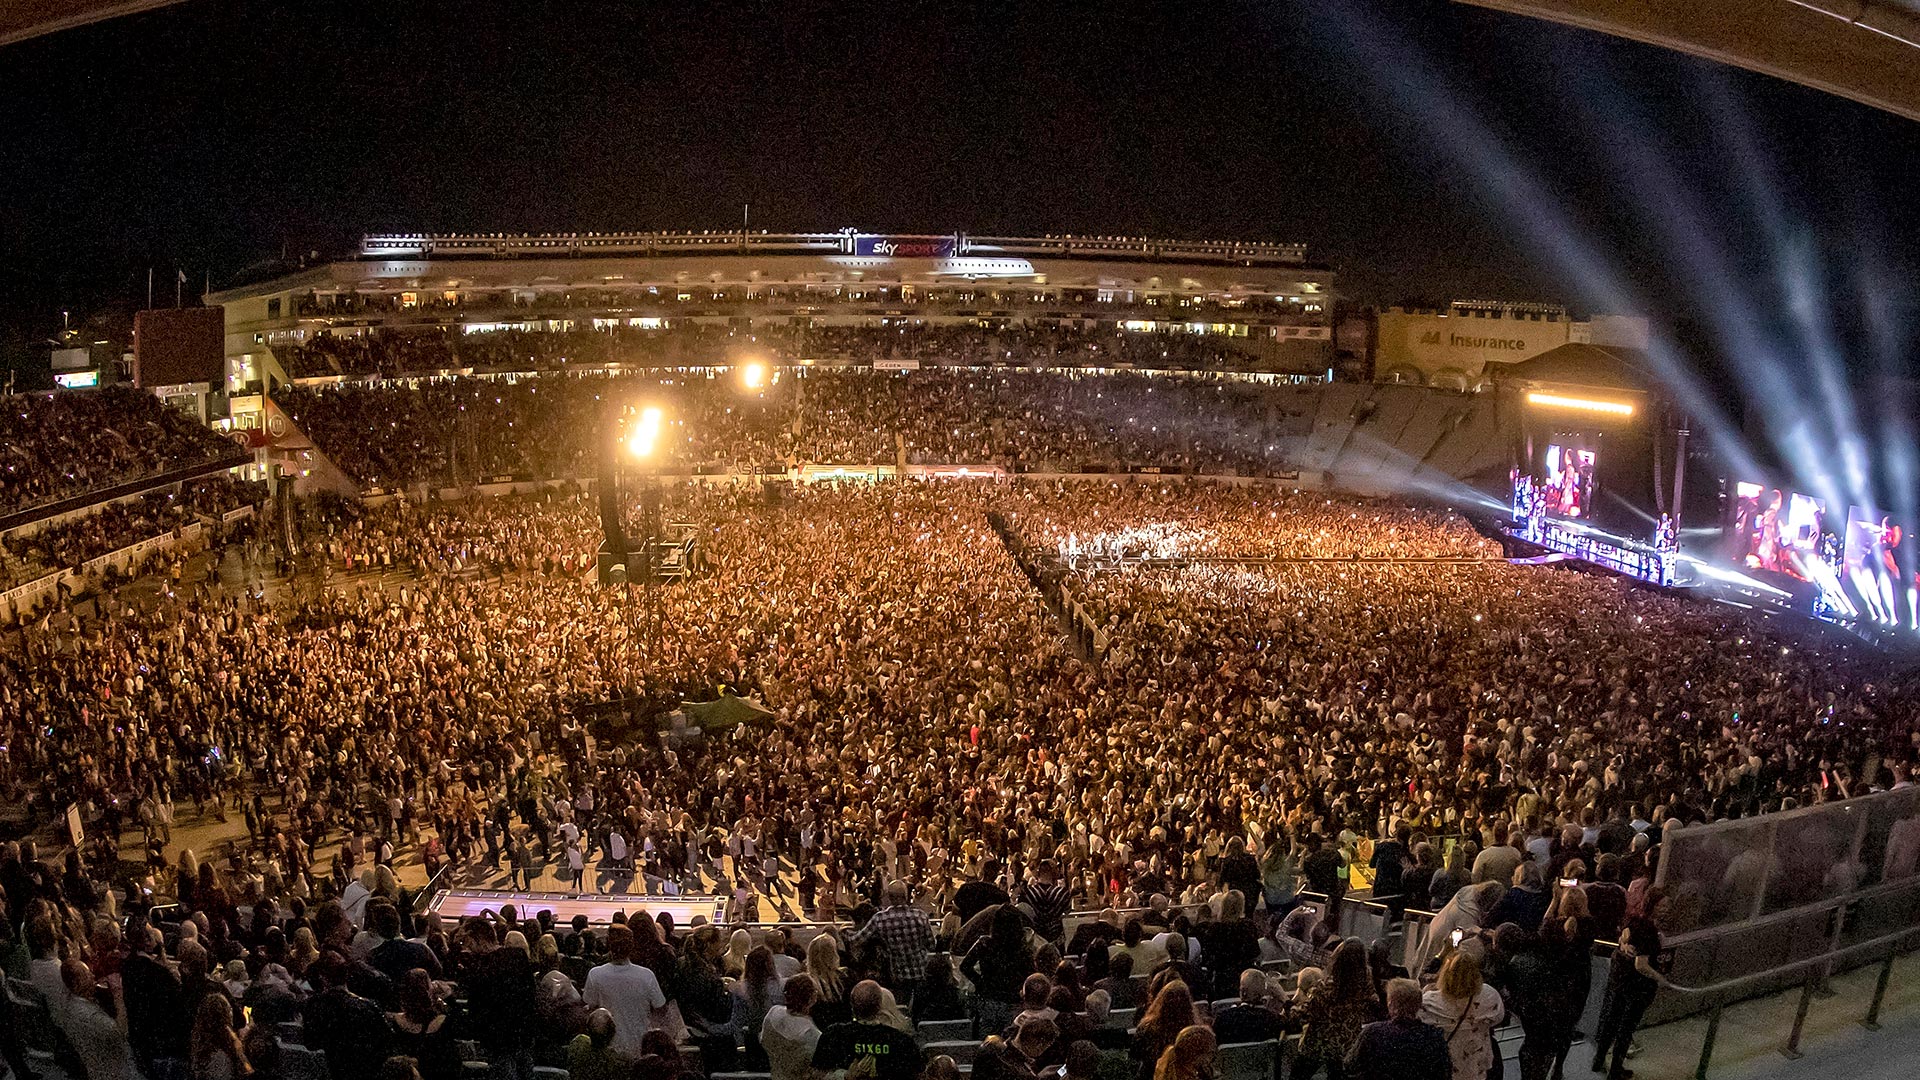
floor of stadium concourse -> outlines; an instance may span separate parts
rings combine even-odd
[[[1709,1080],[1800,1080],[1811,1076],[1841,1080],[1891,1080],[1916,1076],[1920,1059],[1920,954],[1910,953],[1896,959],[1880,1015],[1881,1031],[1868,1031],[1862,1026],[1881,966],[1876,963],[1832,978],[1833,996],[1813,998],[1803,1030],[1800,1060],[1790,1060],[1780,1053],[1789,1036],[1802,993],[1794,989],[1730,1007],[1723,1013],[1708,1074]],[[1627,1060],[1638,1080],[1685,1080],[1694,1076],[1709,1018],[1704,1015],[1642,1030],[1636,1037],[1641,1051]],[[1567,1066],[1570,1078],[1585,1076],[1592,1044],[1576,1046]]]

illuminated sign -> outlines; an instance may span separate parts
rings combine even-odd
[[[857,236],[853,238],[854,244],[853,254],[857,256],[891,258],[946,258],[955,254],[955,241],[952,237],[934,238],[899,238],[883,236]]]
[[[99,371],[82,371],[69,373],[59,373],[54,376],[57,386],[68,389],[90,388],[98,386],[99,381]]]
[[[1529,404],[1570,409],[1626,417],[1632,416],[1635,410],[1633,405],[1627,403],[1578,398],[1542,392],[1529,392],[1526,397]]]

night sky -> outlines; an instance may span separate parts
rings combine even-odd
[[[1490,296],[1562,302],[1584,311],[1634,307],[1710,350],[1731,350],[1729,327],[1762,327],[1756,339],[1789,348],[1796,290],[1803,320],[1830,324],[1850,355],[1904,362],[1920,313],[1912,285],[1920,271],[1920,126],[1796,86],[1588,33],[1431,0],[1297,0],[1204,4],[891,3],[876,5],[360,0],[188,0],[179,6],[1,48],[0,319],[17,328],[143,295],[149,264],[169,300],[175,266],[217,285],[283,250],[345,252],[364,230],[587,230],[733,227],[749,201],[757,228],[991,233],[1118,232],[1299,241],[1343,273],[1343,293],[1367,304]]]

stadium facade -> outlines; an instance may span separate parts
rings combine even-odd
[[[988,237],[966,235],[878,235],[845,230],[831,233],[399,234],[366,236],[357,255],[209,295],[207,302],[225,308],[228,391],[240,397],[288,377],[271,349],[320,334],[357,335],[377,330],[479,333],[497,329],[570,330],[624,326],[665,328],[689,322],[738,326],[978,325],[985,330],[1041,326],[1223,336],[1267,370],[1322,372],[1332,360],[1334,274],[1309,262],[1303,245],[1094,236]]]

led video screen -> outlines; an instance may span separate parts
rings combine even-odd
[[[1549,445],[1546,452],[1545,489],[1543,493],[1546,512],[1558,516],[1583,518],[1590,516],[1594,487],[1594,471],[1596,456],[1594,451]]]
[[[1915,541],[1911,531],[1877,508],[1854,505],[1849,507],[1844,553],[1846,585],[1862,616],[1882,625],[1920,627],[1920,608],[1916,608]]]
[[[1812,564],[1825,561],[1820,546],[1825,527],[1825,502],[1803,494],[1744,482],[1737,485],[1734,533],[1737,561],[1749,568],[1784,573],[1809,581],[1819,580],[1823,575]]]

